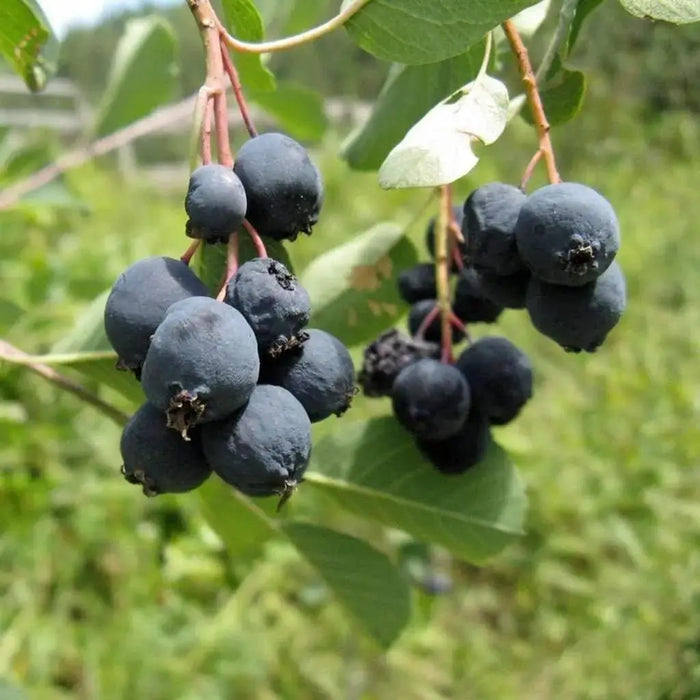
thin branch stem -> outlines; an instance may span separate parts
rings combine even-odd
[[[228,125],[228,119],[226,99],[226,94],[223,90],[213,97],[214,110],[214,118],[217,140],[218,163],[232,168],[234,162],[230,144]]]
[[[206,114],[210,96],[206,87],[202,86],[197,93],[194,106],[189,146],[189,161],[190,171],[192,171],[198,166],[203,153],[202,142],[202,134],[206,118]]]
[[[235,98],[237,102],[241,116],[248,132],[251,137],[256,137],[258,133],[253,122],[245,97],[243,93],[238,73],[228,51],[228,50],[222,38],[221,43],[221,50],[224,69],[228,76],[232,86]]]
[[[450,225],[452,202],[451,185],[442,185],[440,189],[440,199],[439,210],[435,228],[435,260],[436,284],[439,310],[441,322],[441,339],[442,353],[441,358],[443,362],[452,362],[452,333],[450,325],[450,316],[451,310],[450,299],[449,276],[450,259],[448,255],[448,240]]]
[[[194,255],[197,251],[202,243],[201,239],[195,239],[189,246],[185,253],[181,256],[180,260],[187,265],[189,265]]]
[[[218,19],[218,27],[224,41],[228,47],[238,52],[259,54],[277,52],[297,47],[317,39],[340,27],[365,6],[371,0],[353,0],[345,9],[323,24],[296,35],[273,41],[253,43],[241,41],[229,34]],[[190,4],[195,0],[189,0]]]
[[[55,370],[50,366],[32,360],[31,356],[25,353],[4,340],[0,340],[0,360],[23,366],[62,389],[76,396],[83,401],[95,407],[122,427],[129,420],[129,416],[125,413],[108,403],[79,383]]]
[[[238,268],[239,248],[239,242],[237,231],[230,236],[227,246],[227,260],[226,269],[222,285],[216,297],[217,301],[223,301],[226,295],[227,288],[230,281],[236,273]]]
[[[491,56],[493,41],[492,31],[486,33],[484,54],[480,68],[474,81],[477,82],[486,74]]]
[[[424,337],[428,329],[431,325],[438,317],[440,313],[440,306],[436,303],[435,305],[428,313],[420,324],[414,335],[414,337],[422,340]]]
[[[516,58],[527,96],[529,105],[538,134],[540,149],[543,155],[550,183],[561,183],[561,178],[557,170],[554,153],[549,133],[550,129],[538,89],[536,79],[529,58],[528,52],[515,25],[511,20],[506,20],[502,26],[505,34]]]
[[[203,120],[201,124],[201,135],[200,142],[201,160],[203,165],[207,165],[211,163],[212,159],[211,140],[211,136],[214,106],[214,100],[212,96],[208,95],[207,101],[205,107],[205,111]]]
[[[521,190],[525,191],[530,178],[532,175],[537,164],[541,159],[543,155],[543,150],[540,147],[534,154],[525,169],[522,176],[520,186]]]
[[[246,218],[243,223],[243,224],[251,238],[255,247],[257,253],[259,257],[264,258],[268,257],[265,245],[260,235]]]
[[[467,325],[452,311],[450,311],[449,318],[451,326],[452,326],[463,333],[467,341],[470,343],[472,342],[470,334]]]

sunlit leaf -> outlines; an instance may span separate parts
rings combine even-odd
[[[630,13],[640,18],[664,21],[676,24],[692,23],[700,21],[700,0],[619,0],[621,5]]]

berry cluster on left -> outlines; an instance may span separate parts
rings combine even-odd
[[[308,293],[283,263],[267,256],[263,238],[294,240],[299,232],[309,233],[318,216],[324,192],[320,174],[301,145],[282,134],[269,133],[252,138],[242,147],[234,168],[206,163],[192,173],[185,201],[187,235],[212,245],[224,243],[228,246],[226,273],[215,299],[189,265],[196,244],[180,259],[158,256],[137,261],[120,275],[109,294],[104,313],[105,332],[118,356],[118,368],[130,370],[141,384],[146,401],[131,418],[121,436],[122,473],[129,482],[140,485],[147,496],[193,490],[214,472],[241,492],[253,496],[281,495],[281,504],[302,480],[311,455],[311,423],[347,411],[355,392],[354,369],[349,352],[340,340],[320,329],[307,328],[312,310]],[[236,238],[243,227],[253,238],[259,256],[238,265]]]

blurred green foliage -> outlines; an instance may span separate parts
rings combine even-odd
[[[516,423],[498,430],[497,438],[511,453],[529,488],[528,536],[482,570],[433,552],[436,569],[453,577],[454,589],[438,598],[416,589],[416,611],[411,626],[388,654],[380,656],[330,600],[328,592],[289,546],[271,542],[260,559],[231,561],[199,512],[196,496],[148,500],[119,477],[118,428],[91,409],[18,368],[0,364],[0,698],[10,697],[14,685],[38,700],[147,698],[152,699],[400,698],[408,700],[535,698],[687,700],[700,696],[700,414],[700,298],[697,177],[700,129],[692,112],[698,89],[671,90],[682,74],[659,38],[667,29],[624,18],[644,38],[608,54],[582,36],[577,57],[596,52],[588,102],[575,122],[552,133],[563,175],[595,186],[616,205],[624,235],[620,257],[629,285],[629,309],[602,349],[591,356],[570,356],[533,330],[523,312],[507,311],[496,327],[475,327],[475,334],[503,332],[532,356],[536,374],[536,395]],[[66,331],[82,311],[132,261],[155,253],[178,256],[184,249],[182,194],[153,189],[138,170],[126,181],[101,160],[65,178],[74,197],[44,208],[24,206],[0,215],[0,336],[30,352],[46,352]],[[289,246],[296,269],[303,269],[316,255],[380,221],[413,222],[408,234],[423,251],[425,193],[379,191],[374,175],[350,172],[337,158],[340,138],[333,134],[315,154],[327,181],[326,206],[314,235]],[[495,179],[516,182],[536,143],[531,129],[517,120],[456,191],[462,198],[476,185]],[[396,536],[349,517],[302,488],[290,505],[294,511],[373,539],[381,548],[394,549]],[[658,79],[673,108],[659,112],[641,87],[644,70]],[[360,398],[343,422],[387,411],[387,404]],[[606,2],[584,32],[615,32]],[[670,29],[677,42],[698,47],[689,31]],[[180,37],[197,41],[187,25]],[[339,425],[329,421],[317,433]]]

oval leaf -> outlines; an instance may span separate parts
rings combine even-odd
[[[466,560],[479,564],[496,554],[522,533],[526,501],[522,484],[506,453],[497,444],[492,444],[484,460],[461,476],[442,476],[424,460],[408,435],[391,416],[347,424],[321,439],[314,449],[311,468],[306,475],[306,481],[336,499],[340,505],[361,516],[372,518],[388,526],[406,531],[419,540],[441,545]]]
[[[423,0],[373,0],[351,17],[345,25],[349,33],[359,46],[381,59],[408,64],[421,64],[441,61],[462,53],[470,46],[482,40],[487,32],[525,8],[535,4],[537,0],[443,0],[439,2],[427,2]]]
[[[0,53],[13,67],[32,91],[38,91],[43,88],[51,74],[55,71],[58,52],[58,41],[52,33],[47,18],[35,0],[3,0],[0,4]]]
[[[620,0],[620,4],[630,13],[635,16],[646,19],[664,21],[676,24],[692,23],[700,21],[700,0]]]
[[[324,135],[328,122],[324,109],[323,99],[316,91],[291,83],[279,84],[275,91],[248,91],[248,98],[257,104],[274,117],[282,129],[297,139],[308,141],[319,141]]]
[[[261,41],[264,37],[264,26],[261,16],[252,0],[222,0],[224,15],[227,26],[234,35],[241,40],[255,42]],[[275,89],[275,79],[273,74],[262,62],[262,56],[258,54],[243,53],[239,52],[234,57],[236,67],[242,82],[248,88],[264,91],[270,91]]]
[[[557,75],[560,81],[555,85],[546,87],[540,94],[547,119],[552,126],[562,124],[574,118],[581,109],[586,91],[586,82],[585,75],[580,71],[561,70]],[[531,112],[526,109],[521,112],[524,118],[529,124],[534,124]]]
[[[97,136],[110,133],[149,113],[172,97],[175,85],[176,68],[175,59],[175,36],[169,24],[162,17],[150,16],[129,21],[117,47],[105,94],[98,111],[95,127]]]
[[[392,149],[412,126],[436,103],[450,95],[478,72],[483,56],[483,41],[466,52],[441,62],[417,66],[394,66],[373,106],[372,112],[366,123],[353,132],[343,146],[343,156],[353,168],[363,170],[377,170]]]
[[[507,122],[509,99],[504,83],[485,75],[461,89],[462,96],[455,101],[451,98],[439,104],[427,113],[416,125],[411,128],[404,138],[390,153],[379,170],[379,184],[385,188],[430,187],[448,184],[465,175],[479,162],[472,149],[473,141],[478,140],[486,144],[493,143],[502,133]]]
[[[337,599],[369,635],[384,648],[388,648],[408,623],[410,616],[410,592],[407,582],[386,556],[360,539],[322,527],[310,524],[290,521],[282,523],[282,530],[304,558],[313,566],[332,591]]]
[[[380,223],[344,244],[332,249],[314,260],[300,275],[300,280],[310,294],[312,306],[312,324],[338,336],[349,346],[364,342],[391,325],[406,312],[405,305],[399,295],[395,279],[397,271],[415,264],[418,258],[414,245],[404,235],[401,227],[393,223]]]

